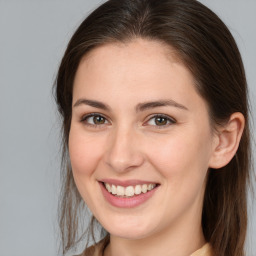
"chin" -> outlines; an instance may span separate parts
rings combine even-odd
[[[113,236],[123,238],[123,239],[136,240],[142,239],[148,236],[152,231],[152,224],[150,225],[151,227],[150,229],[149,225],[148,225],[140,223],[140,225],[136,224],[137,225],[128,225],[131,223],[127,221],[120,224],[121,222],[118,223],[108,222],[112,224],[110,225],[105,225],[104,228]]]

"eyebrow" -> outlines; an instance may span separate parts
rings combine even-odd
[[[188,108],[181,104],[173,100],[158,100],[156,101],[140,103],[136,106],[136,112],[141,112],[150,109],[154,108],[159,107],[169,106],[178,108],[184,110],[188,110]],[[108,111],[112,111],[111,110],[110,106],[99,101],[86,99],[82,98],[83,99],[78,99],[73,106],[73,107],[77,107],[81,105],[89,105],[89,106],[104,110]]]
[[[101,109],[108,111],[110,111],[111,108],[107,105],[101,102],[95,100],[83,99],[78,99],[74,105],[73,106],[73,107],[77,107],[81,105],[89,105],[89,106]]]
[[[150,109],[154,108],[159,107],[169,106],[178,108],[184,110],[188,110],[188,108],[181,104],[176,102],[177,101],[171,100],[157,100],[159,101],[147,102],[143,103],[139,103],[136,107],[136,112],[144,111]]]

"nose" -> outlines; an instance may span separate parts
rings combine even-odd
[[[141,148],[141,144],[139,139],[139,135],[135,131],[124,129],[119,128],[114,131],[109,135],[109,139],[107,144],[107,149],[105,152],[105,163],[113,170],[120,173],[132,170],[142,165],[144,161],[144,157]]]

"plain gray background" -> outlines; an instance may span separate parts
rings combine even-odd
[[[56,110],[51,92],[52,87],[59,63],[68,41],[75,29],[89,12],[103,1],[96,0],[0,0],[0,143],[0,256],[57,256],[58,236],[56,221],[57,197],[59,189],[59,169],[60,163],[59,140],[59,124]],[[236,39],[243,57],[246,70],[252,103],[254,121],[256,114],[256,105],[255,101],[256,89],[256,0],[200,0],[218,14],[228,26]],[[247,244],[248,250],[248,256],[256,256],[256,209],[252,207],[252,201],[250,201],[250,221]]]

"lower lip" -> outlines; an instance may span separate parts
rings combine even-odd
[[[156,190],[157,190],[158,186],[151,190],[146,193],[142,193],[138,195],[136,195],[132,197],[118,197],[113,195],[107,191],[103,183],[101,182],[99,182],[102,192],[106,200],[113,206],[121,208],[132,208],[138,206],[142,204],[152,197]]]

